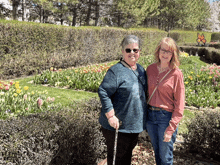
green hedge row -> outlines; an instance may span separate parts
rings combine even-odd
[[[206,40],[206,43],[209,43],[211,40],[212,33],[210,32],[193,31],[183,31],[177,30],[179,31],[174,30],[172,31],[170,31],[168,35],[174,39],[177,43],[177,44],[181,45],[188,44],[186,43],[195,44],[193,45],[197,44],[198,32],[201,36],[203,33]]]
[[[6,164],[27,165],[68,165],[66,164],[92,165],[97,164],[98,160],[106,157],[106,148],[104,138],[100,130],[100,125],[98,121],[101,105],[100,101],[94,98],[88,101],[80,103],[75,103],[69,108],[62,109],[55,112],[45,112],[4,120],[0,120],[1,127],[0,128],[0,164],[2,165]]]
[[[180,50],[185,52],[189,53],[189,55],[199,56],[205,61],[208,63],[217,63],[215,64],[220,65],[220,49],[216,49],[212,47],[207,47],[191,46],[180,46]]]
[[[212,33],[211,37],[211,41],[216,42],[220,42],[220,33]]]
[[[15,76],[29,75],[36,72],[40,73],[42,71],[51,67],[60,68],[66,68],[72,66],[79,66],[93,63],[97,63],[119,59],[121,56],[121,51],[120,44],[125,35],[134,34],[141,38],[143,42],[142,49],[142,55],[152,54],[156,45],[161,38],[167,36],[167,32],[157,30],[139,29],[127,29],[103,27],[68,27],[53,25],[34,23],[30,23],[15,21],[0,21],[0,60],[1,58],[0,67],[0,79],[6,79]]]
[[[175,39],[179,45],[190,43],[197,44],[197,33],[204,34],[207,43],[219,37],[219,33],[200,32],[192,31],[170,31],[169,33],[155,29],[137,28],[128,29],[104,27],[69,27],[47,24],[33,23],[17,21],[12,21],[0,20],[0,79],[6,79],[23,76],[24,75],[31,75],[35,73],[40,73],[44,70],[51,68],[49,67],[60,68],[66,68],[74,66],[78,66],[120,59],[121,55],[121,51],[120,44],[125,35],[132,34],[136,35],[142,39],[142,55],[152,54],[156,46],[160,39],[166,36],[169,36]]]

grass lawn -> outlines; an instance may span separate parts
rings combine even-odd
[[[45,91],[45,89],[48,93],[47,95],[55,98],[55,102],[53,103],[60,103],[64,106],[68,106],[74,101],[80,101],[91,98],[92,97],[98,97],[98,94],[93,92],[83,91],[78,91],[70,89],[66,89],[50,87],[45,86],[41,85],[36,85],[30,82],[33,80],[34,76],[30,76],[28,77],[16,79],[13,81],[19,81],[19,84],[22,86],[29,86],[29,90],[32,91]]]

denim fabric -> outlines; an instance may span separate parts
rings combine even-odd
[[[155,157],[157,165],[173,165],[173,144],[175,143],[176,137],[177,132],[178,128],[176,130],[173,134],[170,142],[163,142],[164,138],[164,133],[166,129],[169,125],[169,121],[170,121],[172,116],[172,112],[169,112],[165,110],[162,109],[158,111],[156,110],[148,110],[147,129],[149,135],[154,149],[155,155]]]

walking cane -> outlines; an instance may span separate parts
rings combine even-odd
[[[120,128],[116,129],[115,133],[115,137],[114,148],[113,161],[113,165],[115,165],[116,155],[117,147],[118,133],[118,129]],[[122,121],[119,121],[119,128],[122,124]]]
[[[117,146],[118,134],[118,130],[117,128],[115,132],[115,136],[114,149],[113,161],[113,165],[115,165],[116,156]]]

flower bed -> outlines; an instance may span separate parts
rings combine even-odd
[[[5,82],[7,81],[0,81],[0,118],[15,117],[18,115],[26,115],[37,112],[42,112],[55,109],[56,108],[60,106],[57,103],[55,106],[54,102],[55,98],[47,97],[47,91],[39,92],[41,91],[29,91],[29,87],[27,86],[22,87],[20,86],[18,81],[12,82],[14,81]]]
[[[180,70],[181,68],[184,76],[186,99],[186,105],[190,106],[201,107],[210,107],[214,108],[220,105],[220,84],[218,84],[220,80],[220,66],[215,65],[217,64],[209,65],[202,63],[205,65],[197,64],[197,62],[199,57],[189,56],[188,53],[182,52],[180,57],[181,63]],[[114,61],[115,62],[93,65],[89,65],[85,67],[77,68],[72,68],[64,70],[51,68],[50,70],[47,70],[40,75],[35,76],[34,83],[39,84],[46,84],[50,86],[61,87],[97,92],[99,86],[108,68],[118,62]],[[139,63],[145,68],[154,61],[152,56],[146,56],[140,58]]]

